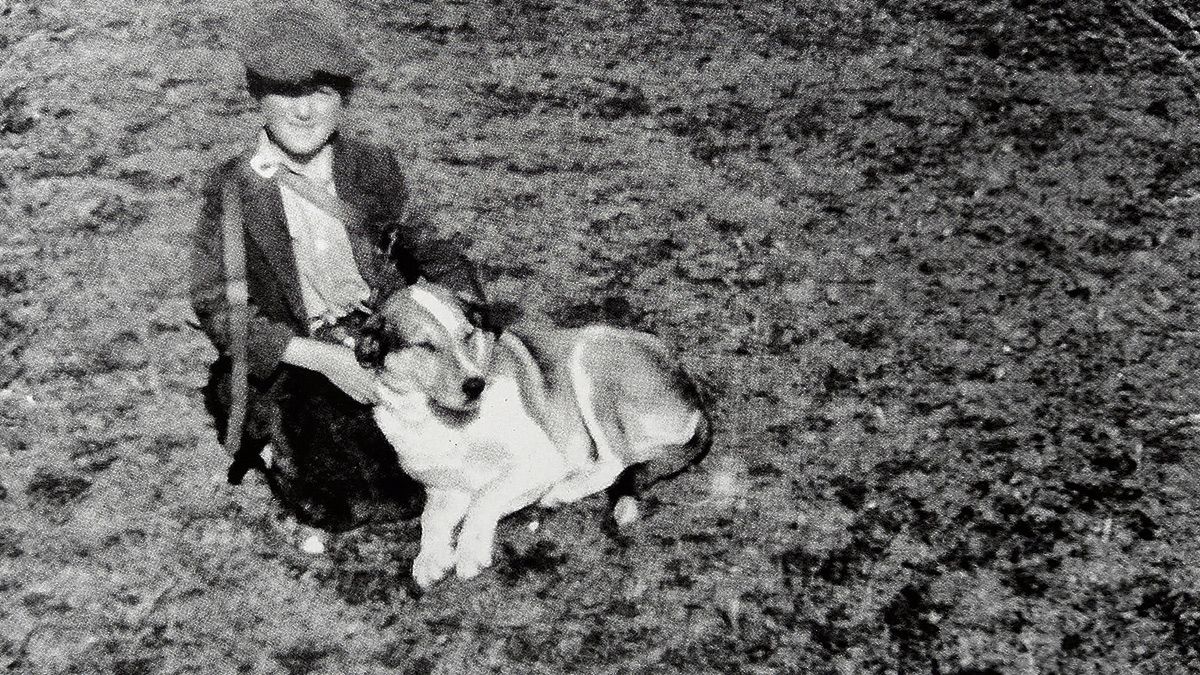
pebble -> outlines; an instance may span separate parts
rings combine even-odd
[[[315,534],[305,539],[300,547],[303,552],[314,555],[324,554],[325,550],[325,545],[320,536]]]
[[[613,510],[613,516],[618,525],[627,525],[635,521],[639,515],[639,507],[636,499],[628,496],[623,496],[618,501]]]

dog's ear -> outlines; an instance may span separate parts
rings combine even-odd
[[[464,300],[464,309],[469,322],[474,326],[491,333],[498,337],[505,329],[514,324],[524,315],[519,305],[509,302],[484,303]]]
[[[380,313],[376,313],[366,320],[362,326],[355,344],[355,355],[358,362],[365,367],[375,368],[380,367],[389,348],[385,317]]]
[[[524,317],[524,312],[520,305],[513,302],[505,301],[490,304],[486,313],[486,329],[498,336],[504,330],[520,321]]]
[[[476,328],[483,329],[486,322],[487,305],[473,299],[461,296],[457,296],[462,308],[464,314],[469,324]]]

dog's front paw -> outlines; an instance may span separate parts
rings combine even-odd
[[[427,588],[438,581],[445,577],[450,570],[455,567],[455,552],[449,548],[436,548],[434,549],[422,549],[414,561],[412,569],[412,575],[415,582],[422,588]]]
[[[485,546],[480,542],[467,543],[460,541],[455,564],[456,575],[463,579],[469,579],[474,577],[492,564],[492,547],[489,540]]]

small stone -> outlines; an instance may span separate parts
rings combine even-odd
[[[325,550],[325,545],[322,539],[319,535],[313,534],[304,540],[300,547],[303,552],[314,555],[324,554]]]
[[[744,495],[747,489],[746,470],[745,462],[738,458],[726,455],[715,460],[710,479],[710,498],[716,505],[730,507],[735,505],[738,497]]]
[[[637,520],[639,513],[639,507],[636,499],[629,496],[623,496],[618,501],[613,510],[613,516],[618,525],[623,526],[627,525]]]

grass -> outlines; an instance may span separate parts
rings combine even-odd
[[[358,132],[395,145],[442,227],[470,235],[493,294],[543,309],[569,324],[602,319],[660,333],[716,394],[717,448],[708,464],[657,491],[643,522],[624,534],[606,532],[602,498],[505,521],[496,568],[477,579],[418,593],[406,576],[416,549],[416,523],[383,524],[337,537],[326,556],[312,558],[287,545],[262,482],[231,488],[197,393],[213,351],[189,325],[182,261],[202,169],[239,149],[254,132],[253,110],[222,32],[228,3],[11,3],[0,36],[7,52],[0,69],[0,218],[0,348],[0,667],[27,673],[722,672],[1188,672],[1198,667],[1196,431],[1197,157],[1200,140],[1191,81],[1161,37],[1115,4],[842,2],[838,3],[568,2],[354,3],[347,8],[378,66],[354,102]]]

